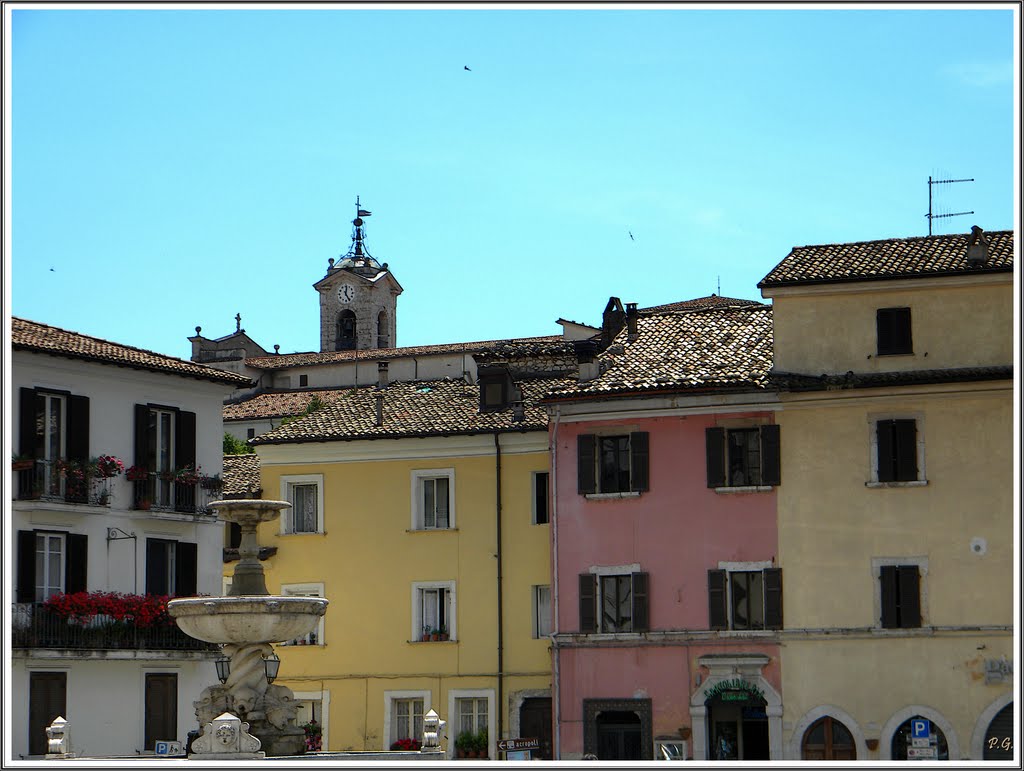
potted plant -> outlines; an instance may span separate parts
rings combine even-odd
[[[474,744],[476,751],[476,757],[481,758],[488,758],[489,747],[487,727],[480,729],[474,736]]]
[[[440,634],[440,629],[436,628],[431,629],[430,639],[433,641],[438,641],[441,639]]]
[[[431,636],[431,630],[429,626],[424,626],[422,632],[421,641],[429,641]]]
[[[133,465],[127,469],[126,476],[129,481],[135,482],[148,480],[149,476],[149,471],[145,467],[137,465]]]
[[[308,723],[306,723],[301,726],[305,734],[306,752],[314,752],[322,750],[322,727],[315,719],[311,719]]]
[[[199,483],[201,476],[201,467],[193,464],[189,464],[179,469],[173,473],[173,480],[181,484],[194,486]]]
[[[475,735],[470,731],[464,731],[457,735],[455,742],[456,752],[456,757],[461,758],[470,757],[470,751],[475,752]]]
[[[397,740],[391,744],[390,749],[393,751],[419,751],[421,747],[421,743],[420,740],[413,738],[404,738]]]
[[[449,638],[449,634],[445,626],[438,629],[439,637],[437,638],[441,641],[447,641]]]
[[[97,478],[107,479],[115,477],[124,472],[124,463],[117,457],[110,455],[102,455],[90,461],[95,475]]]
[[[35,463],[35,459],[29,455],[21,453],[17,454],[14,454],[12,460],[12,467],[13,471],[23,471],[32,469]]]

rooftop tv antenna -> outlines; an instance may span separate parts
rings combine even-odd
[[[974,211],[939,214],[933,214],[933,191],[932,189],[934,185],[955,183],[968,182],[973,182],[974,178],[966,179],[956,179],[934,180],[930,175],[928,181],[929,203],[928,212],[925,216],[928,218],[929,226],[929,236],[932,236],[932,223],[933,219],[945,218],[970,214],[974,214]]]

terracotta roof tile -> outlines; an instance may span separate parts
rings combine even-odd
[[[383,390],[371,385],[347,389],[332,403],[313,413],[253,439],[253,445],[321,441],[432,436],[480,433],[547,430],[547,413],[536,404],[541,395],[551,389],[571,382],[572,378],[536,378],[517,382],[523,393],[524,420],[515,422],[511,408],[498,412],[479,412],[479,387],[461,379],[391,382]],[[383,395],[381,426],[376,425],[377,395]]]
[[[709,296],[644,308],[639,309],[639,313],[660,313],[691,310],[697,310],[724,307],[741,306],[759,306],[764,304],[758,301],[720,296],[713,294]]]
[[[345,395],[349,389],[330,389],[328,390],[313,390],[265,392],[236,403],[225,404],[223,414],[224,420],[251,420],[275,418],[299,415],[306,409],[314,395],[324,402],[329,403]]]
[[[247,358],[246,365],[259,369],[282,369],[299,366],[324,365],[348,361],[385,360],[403,357],[437,354],[460,353],[471,354],[488,350],[498,345],[514,343],[541,344],[559,342],[563,339],[560,335],[538,337],[418,346],[399,348],[280,354]]]
[[[1013,231],[994,231],[983,234],[988,241],[988,259],[978,267],[967,264],[967,247],[971,234],[942,235],[839,244],[796,247],[758,284],[759,288],[793,285],[889,279],[905,279],[939,275],[1000,272],[1013,270],[1014,236]]]
[[[258,498],[262,496],[262,488],[260,474],[260,464],[258,454],[247,454],[243,455],[223,455],[223,497],[228,498]]]
[[[773,360],[772,310],[770,306],[755,304],[749,306],[727,307],[693,311],[638,316],[636,340],[629,341],[627,329],[623,329],[608,348],[596,357],[602,372],[597,378],[552,391],[544,400],[551,401],[634,392],[677,392],[690,390],[723,389],[762,390],[769,386],[768,374]]]
[[[12,316],[11,325],[11,340],[13,350],[22,350],[176,375],[224,383],[236,387],[250,385],[252,381],[245,376],[157,353],[112,342]]]

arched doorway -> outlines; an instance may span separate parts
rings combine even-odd
[[[914,720],[927,719],[920,715],[915,715],[900,724],[893,734],[891,744],[891,751],[890,760],[907,760],[910,754],[909,749],[923,749],[927,750],[931,748],[935,750],[934,757],[924,757],[923,760],[949,760],[948,742],[942,729],[933,722],[929,721],[931,734],[928,747],[917,748],[913,747],[912,734],[912,724]]]
[[[354,312],[346,309],[340,312],[338,318],[337,327],[336,350],[351,350],[356,348],[356,317]]]
[[[643,759],[641,744],[641,723],[639,715],[632,711],[606,711],[600,713],[596,719],[597,757],[601,760],[639,760]]]
[[[705,702],[709,732],[708,758],[714,760],[734,761],[743,760],[770,760],[769,731],[766,700],[751,688],[726,688],[719,691]]]
[[[856,760],[856,748],[853,736],[843,723],[830,716],[825,716],[813,723],[805,732],[801,746],[801,760]]]
[[[993,718],[986,731],[983,749],[983,760],[1013,760],[1014,712],[1014,707],[1012,702],[1002,708]]]

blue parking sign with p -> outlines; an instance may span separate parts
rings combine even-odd
[[[926,719],[913,719],[911,722],[911,734],[912,738],[928,738],[930,735],[930,721]]]

